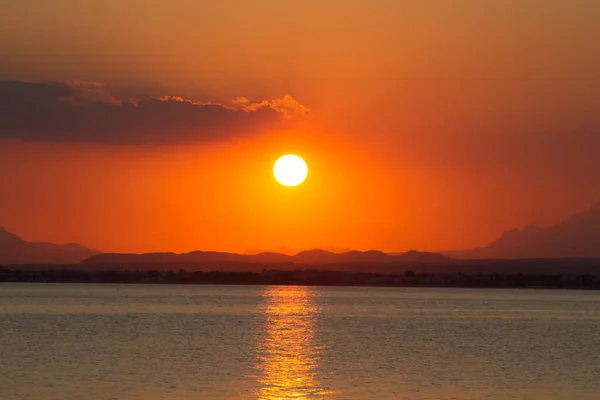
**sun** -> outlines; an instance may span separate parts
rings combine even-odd
[[[291,187],[299,185],[306,179],[308,172],[308,167],[305,161],[299,156],[292,154],[288,154],[280,157],[275,163],[273,169],[274,176],[279,183],[285,186]]]

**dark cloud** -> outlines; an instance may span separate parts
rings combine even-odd
[[[131,99],[122,101],[111,95],[101,83],[80,81],[43,83],[0,81],[0,138],[43,141],[90,142],[113,144],[172,144],[193,143],[250,134],[279,127],[292,117],[309,115],[308,109],[289,96],[279,99],[254,103],[241,97],[226,105],[207,102],[194,102],[177,97],[167,96],[160,98]]]

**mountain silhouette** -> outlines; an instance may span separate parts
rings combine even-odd
[[[576,214],[555,225],[545,228],[534,225],[530,225],[521,230],[513,229],[506,231],[496,240],[487,246],[470,250],[443,252],[447,256],[458,258],[475,259],[493,259],[558,258],[600,258],[600,202],[585,212]]]
[[[5,264],[76,264],[94,255],[100,253],[96,250],[90,249],[82,245],[74,243],[62,244],[54,244],[46,242],[28,242],[0,226],[0,263]]]
[[[508,259],[593,258],[600,258],[600,202],[588,210],[571,216],[558,224],[547,227],[529,225],[522,229],[513,229],[506,231],[496,240],[484,247],[466,250],[437,253],[419,252],[414,250],[402,253],[386,253],[374,250],[334,252],[323,249],[316,249],[301,251],[294,255],[271,251],[256,253],[250,250],[243,254],[209,251],[196,251],[180,254],[169,252],[136,254],[102,253],[76,243],[62,244],[55,244],[44,242],[28,242],[0,227],[0,264],[71,264],[82,263],[92,265],[179,263],[263,263],[267,264],[284,263],[303,265],[347,264],[369,263],[374,264],[448,264],[454,259]]]
[[[307,250],[297,250],[283,246],[271,249],[250,248],[244,251],[243,254],[248,255],[256,255],[262,253],[276,253],[288,255],[295,255],[301,252]],[[324,246],[322,247],[318,247],[318,249],[327,251],[331,253],[339,254],[351,251],[351,249],[345,248],[341,248],[330,246]]]
[[[374,250],[368,251],[350,251],[342,253],[333,253],[329,251],[320,249],[314,249],[301,252],[292,256],[280,253],[266,252],[252,255],[217,252],[210,252],[196,251],[181,254],[167,253],[128,254],[108,253],[103,253],[95,255],[87,259],[82,263],[99,265],[122,264],[174,263],[244,262],[249,263],[285,263],[321,265],[328,264],[367,263],[430,263],[443,263],[451,258],[435,253],[423,253],[415,251],[393,255]]]

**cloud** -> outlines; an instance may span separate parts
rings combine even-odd
[[[137,98],[121,100],[112,95],[101,82],[74,81],[44,83],[12,81],[0,81],[0,139],[71,142],[87,142],[113,144],[176,144],[193,143],[247,135],[270,129],[281,128],[292,119],[308,116],[311,111],[290,96],[268,101],[253,103],[247,98],[239,97],[232,101],[231,106],[210,102],[196,102],[176,96],[166,96],[158,98]]]

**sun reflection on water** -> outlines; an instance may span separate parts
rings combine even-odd
[[[266,316],[264,340],[259,346],[258,352],[259,366],[259,375],[258,380],[261,385],[258,395],[259,400],[310,399],[319,399],[328,398],[329,393],[322,388],[319,381],[319,362],[322,349],[315,337],[315,326],[320,310],[315,301],[316,293],[313,288],[305,287],[281,287],[271,286],[266,288],[264,293],[265,303],[264,311]]]

